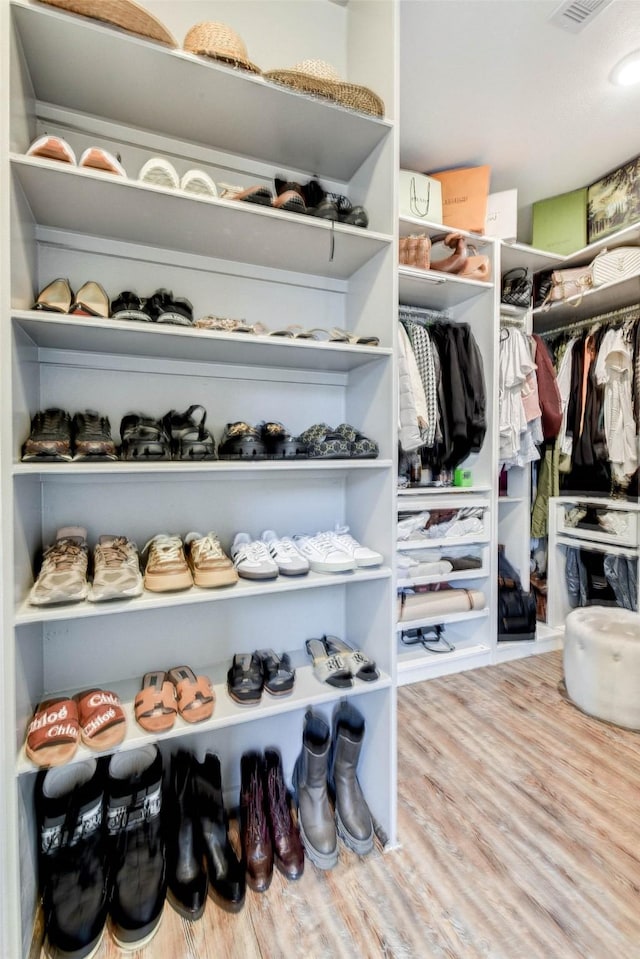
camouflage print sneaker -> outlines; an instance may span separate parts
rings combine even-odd
[[[50,408],[35,414],[31,421],[31,432],[22,449],[22,460],[26,462],[33,461],[59,461],[70,462],[72,458],[72,425],[69,413],[59,408]]]
[[[101,535],[94,551],[94,564],[93,580],[88,597],[91,602],[100,602],[113,599],[140,596],[143,590],[143,582],[138,551],[136,545],[124,536]]]
[[[87,410],[76,413],[73,418],[72,425],[74,440],[74,460],[93,459],[105,459],[114,460],[118,459],[115,443],[111,435],[111,429],[109,419],[92,410]]]
[[[58,530],[55,543],[44,550],[41,569],[29,596],[29,604],[39,606],[81,601],[87,598],[89,587],[87,579],[88,557],[88,548],[86,540],[86,530],[81,527],[64,527]]]

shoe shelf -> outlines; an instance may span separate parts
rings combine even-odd
[[[383,459],[367,460],[345,459],[337,460],[259,461],[254,463],[216,460],[212,461],[191,462],[171,460],[155,463],[151,462],[115,461],[104,462],[14,463],[13,471],[15,476],[36,476],[64,478],[65,482],[76,480],[83,483],[86,476],[140,477],[141,482],[147,482],[151,476],[156,482],[164,476],[169,477],[181,473],[181,479],[189,476],[202,478],[202,474],[206,474],[206,479],[225,478],[237,473],[239,478],[254,477],[259,480],[261,476],[283,473],[287,475],[302,473],[305,478],[316,478],[326,474],[340,474],[355,471],[387,471],[392,464],[391,460]]]
[[[291,370],[323,371],[345,373],[392,355],[390,348],[307,340],[241,333],[231,333],[140,322],[73,316],[29,310],[12,312],[14,321],[38,348],[45,349],[84,351],[125,356],[135,356],[252,366],[268,366]]]
[[[71,604],[39,607],[30,605],[26,599],[16,608],[15,626],[79,619],[137,613],[158,609],[243,600],[250,598],[349,585],[368,581],[389,579],[392,574],[391,568],[382,566],[373,568],[364,568],[342,573],[319,573],[311,572],[301,577],[281,576],[274,580],[262,581],[239,580],[234,586],[215,589],[207,589],[194,586],[185,591],[158,593],[146,591],[139,597],[100,603],[84,601]]]
[[[22,2],[12,2],[13,17],[28,64],[35,98],[81,113],[98,115],[141,130],[149,130],[188,142],[203,143],[235,155],[259,158],[272,165],[321,172],[327,177],[348,182],[393,129],[388,120],[351,111],[322,99],[305,96],[245,71],[227,67],[218,62],[153,43],[84,18]],[[73,55],[51,57],[52,50],[71,50]],[[140,78],[153,78],[153,92]]]
[[[158,734],[145,731],[135,720],[134,701],[140,687],[139,680],[123,680],[109,684],[109,691],[116,693],[121,700],[127,723],[125,738],[115,751],[136,749],[150,743],[158,743],[181,737],[218,732],[231,726],[259,721],[336,701],[336,689],[316,678],[311,665],[296,666],[295,684],[292,693],[286,696],[271,696],[264,691],[259,703],[252,705],[238,705],[228,695],[226,684],[226,672],[231,663],[213,663],[198,670],[198,674],[208,675],[212,682],[215,696],[214,712],[210,719],[197,723],[189,723],[177,716],[174,726],[167,732]],[[355,678],[353,687],[349,691],[349,698],[391,687],[391,676],[380,670],[380,678],[373,682],[364,682]],[[38,768],[27,756],[23,745],[19,751],[17,762],[17,775],[33,772]],[[80,744],[72,759],[65,766],[97,756],[97,752]],[[78,689],[56,691],[44,690],[38,702],[57,696],[74,696]]]
[[[289,271],[332,278],[347,279],[393,242],[392,236],[317,218],[279,211],[247,202],[193,197],[97,171],[76,168],[52,161],[11,153],[11,165],[24,193],[34,218],[39,225],[82,234],[90,230],[93,236],[115,239],[282,270],[284,264]]]
[[[493,284],[432,270],[425,270],[404,266],[398,266],[399,301],[404,305],[428,307],[432,309],[443,310],[451,308],[493,290]]]
[[[488,572],[483,562],[482,566],[476,569],[469,569],[454,571],[447,573],[428,574],[412,578],[398,576],[396,583],[397,589],[410,589],[416,586],[423,585],[427,585],[439,583],[445,580],[449,583],[464,580],[487,578]]]
[[[404,646],[398,638],[397,653],[397,680],[399,686],[415,683],[464,670],[482,667],[491,664],[491,648],[488,644],[480,643],[465,636],[463,632],[455,632],[455,623],[453,630],[447,629],[444,636],[455,645],[455,650],[435,653],[422,648],[419,644],[410,647]]]
[[[465,623],[473,619],[486,619],[490,614],[489,606],[484,608],[448,613],[440,613],[429,617],[425,617],[415,620],[408,620],[397,623],[396,630],[398,634],[407,630],[418,629],[441,624],[455,623],[464,621]],[[443,580],[449,579],[445,573],[440,579]]]

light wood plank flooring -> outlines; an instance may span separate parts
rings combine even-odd
[[[399,691],[399,848],[362,859],[342,849],[337,869],[323,874],[308,863],[301,881],[289,884],[276,872],[270,891],[261,896],[248,891],[246,906],[238,916],[226,915],[209,902],[203,920],[189,925],[166,905],[160,931],[148,946],[130,955],[139,959],[407,959],[640,959],[640,735],[590,719],[569,704],[557,689],[562,674],[561,653],[553,653],[405,687]],[[96,959],[123,959],[107,933]]]

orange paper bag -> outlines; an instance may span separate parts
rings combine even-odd
[[[487,206],[490,184],[491,166],[484,166],[453,169],[429,174],[433,178],[439,180],[442,186],[442,199],[443,225],[450,227],[460,229],[484,235]]]

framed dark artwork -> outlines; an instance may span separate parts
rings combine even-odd
[[[591,244],[640,220],[640,155],[634,159],[609,173],[588,187],[587,196],[587,242]]]

